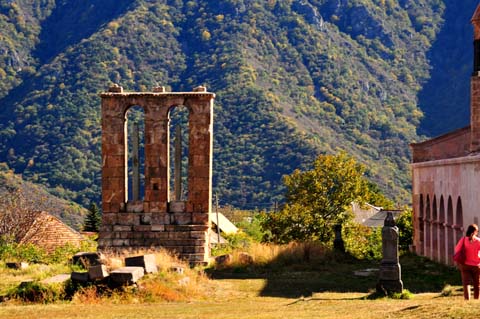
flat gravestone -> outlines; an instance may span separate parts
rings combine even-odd
[[[143,267],[122,267],[111,272],[110,274],[110,278],[113,283],[119,285],[130,285],[137,282],[139,279],[143,277],[145,272]]]
[[[70,279],[71,279],[71,274],[60,274],[49,278],[47,278],[41,281],[41,283],[46,284],[64,283],[65,282]]]

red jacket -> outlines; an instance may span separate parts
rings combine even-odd
[[[462,241],[465,246],[465,253],[466,257],[465,264],[468,265],[475,266],[479,266],[480,264],[480,259],[479,255],[480,251],[480,238],[475,236],[474,235],[472,243],[469,239],[468,237],[462,237],[457,244],[455,248],[455,253],[459,251],[461,249],[462,243]]]

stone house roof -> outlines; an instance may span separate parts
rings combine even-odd
[[[85,239],[81,234],[68,226],[59,219],[45,211],[35,213],[25,234],[18,242],[22,244],[32,243],[44,249],[49,253],[59,247],[69,244],[80,246],[81,241]]]

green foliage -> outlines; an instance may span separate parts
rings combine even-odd
[[[409,251],[409,247],[413,242],[413,213],[412,209],[408,206],[396,220],[396,224],[399,229],[399,249],[404,252]]]
[[[249,217],[240,222],[236,223],[236,226],[240,229],[254,241],[257,242],[261,242],[265,234],[264,233],[261,225],[264,217],[265,216],[263,212],[255,212],[252,217]]]
[[[0,241],[0,259],[7,261],[15,261],[22,262],[22,261],[34,263],[38,263],[43,262],[47,259],[47,255],[46,251],[39,247],[35,245],[31,244],[21,245],[2,238]]]
[[[333,226],[347,222],[351,217],[349,213],[349,207],[353,201],[363,202],[363,196],[369,192],[366,181],[363,175],[365,168],[345,153],[341,152],[337,155],[323,155],[318,157],[312,170],[304,171],[297,170],[292,174],[284,178],[287,190],[286,197],[287,203],[280,212],[266,214],[262,224],[263,230],[270,232],[267,240],[279,243],[287,243],[291,241],[315,241],[328,242],[332,240]]]
[[[235,250],[243,250],[247,249],[254,240],[247,234],[241,231],[234,234],[223,235],[223,236],[227,242],[226,244],[221,244],[216,246],[212,248],[211,253],[213,256],[217,256],[231,253]]]
[[[98,208],[96,204],[95,203],[91,203],[89,207],[88,212],[85,218],[83,229],[84,231],[93,232],[98,232],[101,224],[101,216]]]
[[[88,240],[83,241],[79,247],[69,244],[56,248],[54,251],[50,252],[45,251],[44,249],[33,244],[19,244],[8,240],[2,239],[0,242],[0,260],[8,261],[51,264],[68,263],[73,255],[81,251],[96,251],[96,243],[92,241]]]
[[[379,260],[382,258],[382,241],[381,228],[371,228],[351,221],[342,228],[343,232],[342,237],[344,240],[346,250],[349,254],[358,259]]]
[[[21,284],[16,288],[11,290],[7,295],[8,298],[13,299],[19,300],[24,302],[41,303],[51,303],[57,301],[63,300],[65,296],[65,288],[63,285],[55,284],[51,284],[47,285],[39,282],[33,281],[31,282],[26,282]]]

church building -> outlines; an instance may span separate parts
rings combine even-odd
[[[412,156],[412,185],[414,224],[414,236],[412,249],[418,254],[445,264],[453,264],[452,258],[455,244],[464,233],[468,225],[474,223],[478,224],[480,215],[480,4],[476,10],[471,21],[474,28],[474,55],[473,72],[471,78],[471,93],[470,100],[471,116],[470,125],[424,142],[411,144]]]

